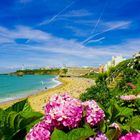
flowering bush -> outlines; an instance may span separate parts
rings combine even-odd
[[[131,109],[129,108],[124,107],[122,108],[118,106],[113,101],[113,103],[108,110],[108,113],[106,112],[107,115],[109,115],[108,120],[104,120],[105,116],[104,112],[98,105],[94,100],[83,102],[77,99],[75,99],[66,94],[61,94],[63,95],[57,95],[53,96],[45,106],[44,108],[45,114],[43,121],[40,122],[33,127],[26,136],[26,140],[74,140],[78,139],[89,140],[109,140],[107,139],[116,140],[131,140],[136,139],[134,140],[139,140],[140,136],[140,134],[130,133],[129,133],[125,136],[120,137],[120,136],[122,132],[122,127],[119,122],[125,122],[124,119],[127,118],[133,113]],[[139,130],[139,126],[135,122],[139,122],[139,118],[138,116],[126,122],[135,130]],[[129,130],[129,132],[131,128],[124,126],[124,131]],[[130,121],[132,121],[134,125],[129,124],[129,122]],[[121,119],[122,117],[123,115],[123,119]]]
[[[129,101],[137,99],[138,98],[134,95],[126,95],[124,96],[120,96],[120,100],[121,99],[125,101]]]
[[[77,127],[79,127],[84,119],[85,117],[85,121],[90,125],[93,126],[100,122],[104,117],[105,115],[103,111],[97,104],[94,100],[85,102],[83,104],[80,100],[76,99],[73,98],[66,94],[62,94],[64,95],[56,95],[51,98],[44,108],[45,114],[44,120],[33,127],[27,135],[26,138],[28,140],[49,140],[52,132],[54,128],[62,129],[67,128],[70,130],[71,129]],[[104,135],[102,134],[98,134],[97,137],[101,137]],[[86,115],[84,116],[83,117],[84,112],[84,110]]]
[[[83,108],[81,102],[79,100],[71,98],[71,97],[65,94],[63,95],[56,95],[50,99],[50,101],[45,107],[45,117],[46,121],[53,123],[54,126],[60,128],[64,126],[65,127],[71,128],[78,127],[79,124],[82,118],[83,110]]]
[[[140,133],[134,133],[130,132],[128,133],[124,136],[120,137],[119,140],[140,140]]]
[[[91,125],[92,126],[96,125],[98,123],[102,120],[103,120],[103,119],[105,116],[104,112],[97,104],[94,100],[90,100],[92,101],[87,101],[82,104],[85,106],[86,116],[85,118],[87,123]]]
[[[52,132],[52,126],[48,124],[44,121],[43,121],[39,123],[34,126],[27,135],[26,138],[26,140],[50,140],[51,130]]]

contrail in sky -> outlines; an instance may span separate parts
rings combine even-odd
[[[74,0],[76,1],[73,1],[69,4],[63,9],[55,15],[49,20],[48,21],[46,20],[38,24],[38,26],[45,25],[45,24],[49,24],[54,21],[57,17],[69,8],[77,1],[79,0]],[[31,40],[29,39],[25,42],[27,43]]]
[[[72,6],[76,1],[72,1],[72,2],[59,12],[48,21],[46,21],[46,20],[39,24],[40,26],[45,24],[49,24],[55,20],[59,15]]]
[[[101,13],[93,29],[92,28],[91,34],[94,34],[98,25],[99,24],[102,17],[107,6],[107,0],[106,1],[102,11],[101,12]],[[83,41],[83,44],[85,44],[91,39],[93,39],[90,37],[94,35],[90,35],[88,38]]]
[[[105,30],[96,34],[90,36],[85,40],[81,43],[83,44],[86,44],[89,40],[97,36],[102,34],[113,30],[124,26],[124,25],[128,25],[130,23],[126,23],[118,25],[117,25],[108,29]]]
[[[97,27],[100,22],[101,19],[104,13],[105,9],[107,5],[107,0],[103,8],[103,10],[102,10],[97,22],[94,28],[91,32],[92,34],[95,33]]]

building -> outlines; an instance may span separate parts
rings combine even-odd
[[[140,52],[137,53],[132,57],[136,58],[140,58]]]
[[[113,56],[112,59],[112,65],[116,66],[117,65],[121,62],[125,60],[127,59],[121,56],[115,56],[117,57]]]
[[[108,69],[117,65],[121,62],[127,59],[121,56],[113,56],[111,61],[108,61],[106,65],[105,63],[104,70],[105,71],[109,70]]]

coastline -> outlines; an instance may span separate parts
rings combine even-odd
[[[54,87],[48,89],[44,91],[42,91],[38,93],[30,95],[26,97],[14,100],[8,101],[4,103],[0,103],[0,108],[6,108],[15,103],[24,99],[28,98],[28,100],[30,104],[34,111],[38,111],[43,113],[43,107],[48,101],[50,97],[54,94],[60,94],[67,93],[76,98],[79,98],[79,95],[85,91],[86,89],[95,84],[94,80],[84,78],[74,77],[69,78],[65,77],[58,78],[58,81],[62,83]]]
[[[59,80],[59,76],[55,76],[50,82],[54,81],[53,82],[53,84],[51,85],[45,86],[44,84],[44,87],[38,87],[38,89],[34,89],[25,91],[20,91],[19,93],[21,94],[16,95],[18,94],[14,94],[13,97],[10,97],[6,98],[8,97],[1,99],[0,100],[0,105],[3,104],[4,104],[18,100],[26,98],[35,94],[35,95],[48,90],[49,89],[54,88],[62,84],[61,80],[60,82]]]
[[[55,79],[54,77],[54,82],[55,80],[56,84],[52,86],[47,88],[48,89],[43,89],[36,91],[32,91],[30,94],[16,97],[17,98],[13,98],[7,101],[4,101],[0,102],[0,108],[6,108],[15,103],[30,97],[33,96],[35,96],[41,93],[46,92],[49,90],[63,85],[62,81],[60,81],[62,80],[58,78],[60,77],[56,77]]]

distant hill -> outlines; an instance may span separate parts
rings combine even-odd
[[[34,70],[29,69],[23,70],[19,70],[13,73],[11,73],[19,76],[25,75],[29,74],[27,75],[34,74],[40,74],[44,75],[42,74],[58,75],[64,77],[78,76],[82,76],[90,73],[94,71],[96,69],[94,68],[85,68],[72,67],[68,68],[62,68],[58,69],[60,68],[48,69],[32,69]]]
[[[38,75],[36,74],[43,75],[47,74],[50,75],[58,75],[65,74],[67,71],[67,69],[61,69],[55,68],[57,69],[35,69],[31,70],[31,69],[22,70],[18,70],[15,72],[10,74],[18,75],[16,76],[30,75]]]

